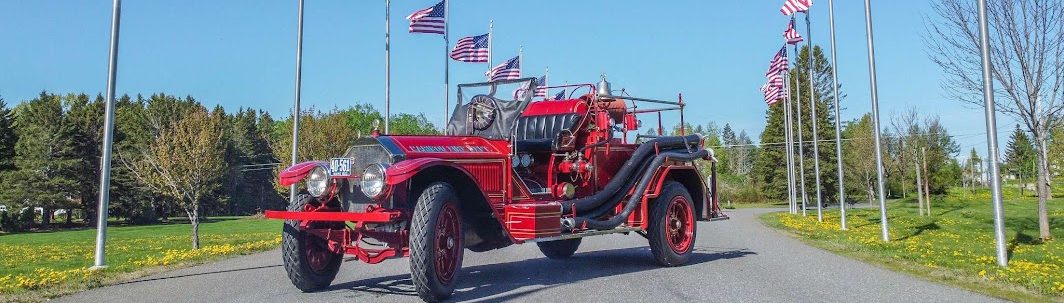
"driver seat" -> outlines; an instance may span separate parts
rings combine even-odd
[[[542,101],[530,103],[517,121],[515,129],[515,147],[518,151],[527,152],[541,152],[563,150],[573,147],[571,139],[562,141],[563,137],[572,137],[588,112],[587,104],[579,99],[560,101]]]

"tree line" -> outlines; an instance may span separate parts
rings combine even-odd
[[[267,111],[242,107],[230,113],[220,106],[208,108],[191,96],[181,97],[158,93],[147,96],[122,96],[116,100],[114,140],[109,215],[130,224],[148,224],[184,217],[194,224],[206,216],[254,214],[266,209],[284,209],[287,189],[276,185],[276,174],[290,159],[291,119],[275,120]],[[70,226],[91,225],[96,217],[104,108],[104,97],[81,94],[58,94],[44,92],[11,108],[0,97],[0,203],[7,211],[0,212],[0,230],[16,231],[59,224]],[[310,109],[301,112],[300,159],[323,158],[340,154],[352,139],[371,134],[373,121],[384,117],[370,105],[358,104],[347,108],[327,110]],[[392,118],[392,134],[435,134],[438,129],[421,114],[398,114]]]

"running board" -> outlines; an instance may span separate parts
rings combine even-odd
[[[608,230],[594,230],[583,232],[570,234],[566,234],[558,236],[553,237],[537,238],[527,240],[524,242],[543,242],[578,238],[619,233],[624,233],[640,231],[643,229],[632,227],[621,227]]]

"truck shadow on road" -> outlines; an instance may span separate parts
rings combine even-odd
[[[468,266],[462,269],[461,279],[451,301],[463,301],[483,299],[493,301],[507,301],[562,285],[605,277],[655,270],[671,270],[656,264],[648,247],[637,247],[633,248],[579,252],[567,260],[552,260],[545,257],[514,262]],[[327,291],[348,290],[379,295],[396,295],[417,296],[409,276],[404,274],[348,282],[334,285]],[[745,249],[710,247],[696,247],[687,266],[719,260],[740,258],[757,253]],[[514,291],[529,286],[533,288]]]

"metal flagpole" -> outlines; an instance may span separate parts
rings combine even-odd
[[[301,79],[303,30],[304,0],[299,0],[298,2],[297,37],[296,62],[294,106],[292,112],[293,129],[292,130],[292,149],[291,164],[294,165],[298,162],[299,123],[301,112],[300,106],[301,90]],[[294,203],[297,193],[295,184],[290,185],[290,203]]]
[[[838,85],[836,53],[835,28],[833,6],[833,0],[828,0],[829,10],[829,15],[832,69],[834,106],[835,118],[835,138],[838,182],[838,198],[840,213],[840,230],[847,230],[847,222],[845,196],[842,146],[841,135],[841,119],[838,89]]]
[[[875,152],[877,171],[878,199],[880,203],[880,211],[881,235],[884,242],[890,242],[885,199],[884,170],[882,159],[882,155],[878,97],[877,86],[874,47],[874,41],[872,27],[870,0],[865,0],[865,11],[866,31],[868,54],[870,86],[873,118]]]
[[[797,213],[797,208],[795,186],[795,180],[793,146],[793,134],[792,109],[792,105],[788,98],[784,99],[785,123],[785,141],[787,142],[785,150],[787,157],[787,166],[788,198],[790,213],[793,214]],[[789,75],[785,75],[784,80],[785,89],[789,89],[788,80]]]
[[[818,129],[817,104],[816,91],[814,86],[813,53],[813,46],[811,38],[811,23],[808,9],[805,13],[807,28],[807,41],[808,49],[807,58],[810,98],[809,103],[811,110],[811,120],[814,158],[815,183],[818,221],[823,222],[823,217],[822,209],[823,207],[821,189],[818,141]]]
[[[806,204],[807,198],[806,183],[804,169],[804,148],[803,143],[804,139],[800,97],[801,85],[795,85],[797,93],[795,94],[797,114],[797,134],[798,156],[797,160],[798,164],[798,173],[800,177],[795,181],[800,181],[801,199],[801,207],[802,215],[806,216]],[[797,59],[799,56],[799,52],[797,42],[794,46],[795,52],[795,65],[797,68]],[[792,21],[794,19],[792,15]]]
[[[117,53],[118,49],[121,8],[121,0],[114,0],[112,13],[111,42],[109,53],[108,80],[107,85],[102,158],[101,163],[98,212],[97,217],[97,235],[96,240],[94,269],[102,269],[107,267],[105,261],[106,234],[108,213],[111,165],[114,123],[115,95],[117,64]]]
[[[1001,190],[1000,186],[1001,182],[1000,178],[997,140],[996,116],[991,73],[992,69],[990,61],[990,50],[987,21],[986,0],[978,0],[979,23],[981,47],[981,55],[984,105],[985,109],[987,135],[988,155],[990,162],[990,185],[993,203],[996,255],[998,265],[1004,267],[1008,265],[1005,239],[1003,206]]]
[[[385,14],[385,22],[386,26],[385,35],[385,62],[386,66],[385,85],[385,117],[384,130],[385,134],[390,134],[390,0],[385,0],[386,5]],[[445,115],[446,117],[446,110]]]
[[[489,21],[488,45],[488,64],[487,69],[488,67],[487,77],[490,81],[492,74],[491,76],[491,71],[493,67],[492,62],[493,51],[492,47],[493,37],[493,20]]]
[[[443,117],[443,122],[442,127],[446,130],[449,109],[449,60],[450,62],[449,53],[449,19],[449,0],[444,0],[444,48],[445,70],[444,84],[445,106]]]

